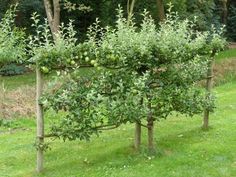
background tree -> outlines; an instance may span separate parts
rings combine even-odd
[[[159,21],[163,21],[165,18],[165,12],[163,0],[157,0],[157,4],[158,14]]]
[[[60,4],[60,0],[54,0],[52,1],[48,0],[44,0],[44,4],[47,17],[51,31],[53,35],[53,38],[56,39],[56,36],[55,36],[59,29],[60,21],[60,10],[61,12]]]
[[[16,27],[14,23],[15,19],[16,10],[16,6],[11,6],[11,8],[7,11],[3,17],[0,22],[0,66],[10,63],[23,61],[23,60],[25,56],[25,38],[24,40],[25,35],[24,31]]]

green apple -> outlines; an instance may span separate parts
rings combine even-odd
[[[98,67],[98,63],[96,63],[95,62],[94,67]]]
[[[95,60],[91,60],[90,62],[93,66],[96,62]]]
[[[44,73],[48,73],[49,71],[50,70],[46,67],[45,66],[41,67],[42,72]]]
[[[75,65],[76,64],[74,60],[73,59],[70,63],[71,65]]]
[[[85,60],[87,63],[89,61],[89,57],[86,57]]]

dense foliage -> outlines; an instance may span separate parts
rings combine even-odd
[[[62,26],[55,42],[53,42],[47,25],[37,25],[38,21],[36,15],[34,18],[36,25],[38,36],[32,38],[30,43],[31,49],[32,60],[36,62],[44,73],[48,73],[54,69],[58,71],[67,71],[59,75],[60,81],[65,83],[56,86],[51,93],[42,100],[45,108],[51,108],[57,112],[63,111],[65,116],[61,123],[52,127],[53,134],[64,139],[74,140],[75,139],[89,139],[93,133],[97,134],[102,130],[119,127],[122,124],[129,122],[142,122],[148,118],[153,121],[166,117],[173,112],[179,112],[190,116],[202,112],[205,107],[213,108],[212,100],[206,101],[203,92],[196,85],[197,82],[205,77],[208,63],[213,54],[217,52],[224,47],[225,42],[221,37],[222,31],[218,32],[213,28],[210,32],[203,32],[195,31],[195,23],[188,20],[180,20],[178,16],[174,13],[169,12],[166,21],[160,24],[158,29],[153,20],[146,11],[144,12],[140,30],[137,25],[132,21],[128,27],[126,19],[123,16],[123,11],[119,10],[118,18],[115,29],[109,27],[103,28],[99,26],[99,20],[90,28],[88,34],[88,40],[77,45],[74,37],[75,33],[71,24],[67,27]],[[77,73],[78,69],[83,66],[94,66],[98,71],[91,77],[79,77]]]
[[[16,6],[15,6],[10,9],[9,9],[1,20],[0,23],[0,66],[7,63],[19,61],[23,59],[25,55],[25,47],[24,32],[21,30],[15,27],[14,22],[15,18]]]
[[[79,41],[83,41],[86,37],[86,31],[90,24],[94,22],[96,18],[100,18],[102,26],[114,26],[115,24],[116,14],[115,10],[119,4],[124,8],[126,13],[127,0],[95,0],[97,1],[89,0],[61,0],[61,22],[68,23],[70,19],[75,20],[74,24],[78,33],[77,36]],[[197,25],[196,27],[200,30],[209,30],[212,24],[219,25],[222,21],[222,15],[223,11],[222,6],[222,0],[167,0],[164,1],[166,10],[168,6],[167,4],[172,3],[174,6],[173,10],[179,13],[179,14],[183,20],[187,17],[192,21],[196,15],[198,18]],[[17,17],[16,24],[20,27],[24,27],[28,33],[31,33],[33,30],[30,24],[30,17],[32,13],[36,11],[39,14],[46,17],[45,12],[43,5],[43,1],[39,0],[21,0],[19,3],[19,12],[17,13]],[[142,1],[136,1],[134,9],[135,14],[134,15],[136,23],[140,24],[142,20],[140,14],[143,9],[147,9],[156,21],[158,21],[157,12],[157,0],[144,0]],[[236,6],[234,1],[228,1],[228,19],[230,21],[226,24],[229,26],[227,35],[232,39],[235,39],[230,35],[233,35],[232,31],[235,23],[232,19],[234,13],[232,8]],[[0,17],[2,16],[2,12],[4,12],[8,9],[10,4],[14,3],[16,1],[11,1],[1,0]],[[89,10],[85,10],[85,7],[89,7]]]
[[[236,5],[232,6],[234,5],[230,6],[228,19],[227,30],[228,35],[230,39],[230,40],[235,41],[236,41]]]
[[[19,65],[12,63],[10,64],[4,65],[0,70],[0,75],[4,76],[8,76],[19,75],[23,74],[27,71],[26,67],[22,66],[23,65]]]

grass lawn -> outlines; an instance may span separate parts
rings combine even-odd
[[[224,60],[232,58],[236,58],[236,48],[232,49],[229,49],[219,53],[216,57],[216,63],[220,63],[223,59]]]
[[[192,118],[182,117],[171,117],[166,120],[162,120],[155,125],[155,143],[157,152],[154,156],[147,153],[146,144],[146,136],[147,132],[143,128],[142,144],[141,153],[135,152],[132,146],[134,130],[134,126],[129,124],[114,130],[104,132],[98,137],[93,137],[90,142],[82,142],[78,141],[70,142],[64,142],[60,140],[51,141],[47,140],[50,144],[51,149],[45,153],[45,168],[42,174],[35,173],[36,161],[36,151],[33,145],[35,140],[35,120],[28,118],[9,121],[0,121],[0,177],[105,177],[190,177],[235,177],[236,171],[236,80],[231,79],[228,83],[215,88],[218,98],[216,111],[211,116],[210,123],[211,127],[209,131],[203,131],[201,128],[202,116],[197,116]],[[0,83],[4,82],[7,89],[13,90],[19,86],[35,84],[35,75],[33,73],[22,76],[6,77],[0,77]],[[223,61],[223,59],[236,57],[236,49],[231,49],[220,53],[217,57],[217,63]],[[46,116],[46,128],[48,128],[51,122],[57,118],[55,114],[48,113]],[[82,69],[81,74],[88,75],[91,71]]]
[[[211,129],[208,131],[201,130],[201,115],[193,118],[174,117],[158,122],[155,127],[155,135],[157,154],[153,156],[146,154],[146,130],[143,131],[143,146],[140,153],[135,152],[132,147],[133,137],[133,125],[126,125],[114,130],[105,132],[99,137],[95,137],[89,142],[63,142],[59,140],[50,142],[52,149],[45,153],[45,171],[40,175],[35,173],[36,152],[33,146],[35,135],[35,123],[33,119],[20,119],[9,124],[8,127],[19,127],[17,129],[9,131],[8,128],[0,128],[0,177],[29,177],[33,176],[48,177],[102,177],[106,176],[113,177],[124,177],[128,176],[139,177],[170,177],[234,177],[236,173],[236,82],[231,82],[216,88],[218,99],[218,107],[215,113],[211,115]],[[49,120],[50,114],[46,119],[48,125]]]
[[[36,81],[36,77],[34,72],[32,72],[24,75],[12,76],[8,77],[0,76],[0,83],[5,85],[3,86],[10,90],[17,88],[21,86],[24,86],[28,85],[30,86],[35,85]],[[91,70],[94,68],[81,68],[78,73],[79,74],[82,76],[85,76],[91,74]],[[55,73],[53,73],[49,75],[46,75],[44,79],[47,81],[48,80],[55,75],[57,74]],[[0,86],[2,86],[1,84]]]

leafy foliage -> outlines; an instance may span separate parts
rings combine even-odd
[[[208,32],[203,32],[195,31],[195,23],[188,20],[180,20],[177,14],[170,11],[165,22],[161,23],[158,29],[153,20],[146,11],[143,14],[143,20],[140,30],[132,20],[128,27],[126,19],[123,16],[123,12],[120,8],[115,30],[109,27],[101,29],[98,19],[94,25],[90,27],[88,34],[88,40],[77,45],[74,37],[75,33],[70,23],[68,27],[62,26],[56,41],[53,43],[47,25],[37,25],[37,17],[34,17],[38,36],[31,38],[30,45],[31,46],[32,61],[36,61],[43,72],[46,73],[54,69],[61,71],[66,71],[63,79],[63,74],[59,76],[60,81],[65,80],[61,86],[56,85],[52,93],[42,99],[45,108],[53,108],[56,112],[63,111],[65,116],[60,125],[54,125],[52,128],[53,134],[64,139],[74,140],[75,139],[89,139],[92,134],[98,134],[100,131],[118,127],[120,125],[129,122],[141,122],[145,120],[147,115],[151,115],[154,120],[165,118],[173,112],[179,112],[191,116],[201,112],[206,106],[212,107],[212,100],[206,100],[202,90],[195,86],[197,82],[205,77],[208,63],[213,55],[224,47],[225,43],[221,36],[223,31],[217,32],[215,28]],[[84,65],[93,66],[100,72],[95,72],[91,78],[78,77],[77,70]]]
[[[13,63],[6,65],[4,65],[0,70],[0,75],[7,76],[19,75],[24,73],[28,70],[23,66],[21,65],[17,65]]]
[[[228,20],[227,28],[228,36],[231,40],[235,41],[236,39],[236,6],[232,6],[234,5],[230,6]]]
[[[45,18],[45,23],[43,25],[39,24],[40,20],[38,19],[39,15],[38,16],[35,12],[32,17],[34,23],[32,26],[36,28],[36,35],[32,36],[29,36],[29,44],[28,42],[29,54],[32,56],[30,62],[36,63],[37,61],[40,66],[42,66],[41,69],[44,73],[49,73],[49,70],[66,66],[74,65],[75,63],[74,61],[69,59],[77,58],[75,51],[76,47],[76,43],[77,39],[75,37],[75,32],[73,29],[72,22],[70,22],[66,28],[63,23],[61,27],[60,26],[60,30],[57,35],[56,41],[55,42],[52,38],[52,34],[51,33],[46,19]]]
[[[12,7],[8,10],[5,15],[0,22],[0,65],[4,64],[3,63],[16,61],[17,62],[24,59],[25,53],[25,49],[24,32],[21,30],[15,27],[14,23],[16,8],[16,6]]]

